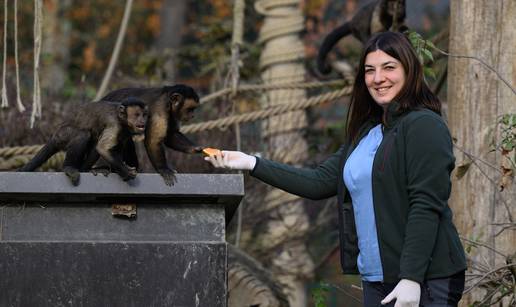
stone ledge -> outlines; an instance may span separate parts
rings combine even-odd
[[[60,172],[0,172],[0,203],[15,202],[30,202],[91,203],[89,204],[112,202],[121,203],[125,201],[130,202],[160,203],[179,204],[183,203],[224,204],[226,213],[226,223],[229,221],[244,194],[243,174],[177,174],[177,183],[172,186],[167,186],[160,175],[144,173],[140,174],[133,180],[124,183],[115,173],[105,177],[101,175],[95,176],[90,173],[81,173],[80,186],[73,186],[65,175]]]

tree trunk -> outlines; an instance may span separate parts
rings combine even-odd
[[[173,84],[176,77],[176,52],[181,43],[181,31],[186,19],[187,0],[163,0],[160,12],[160,34],[157,41],[157,49],[165,59],[163,68],[165,75],[164,84]]]
[[[514,230],[508,230],[496,235],[502,227],[492,224],[512,222],[511,217],[515,215],[516,190],[514,184],[507,187],[501,193],[498,186],[501,179],[500,166],[505,163],[499,151],[490,152],[490,141],[500,142],[500,130],[496,124],[502,114],[516,113],[515,94],[496,75],[476,60],[450,57],[448,73],[449,77],[448,94],[449,120],[452,136],[457,139],[455,153],[458,165],[469,160],[460,148],[496,167],[490,167],[476,159],[464,177],[460,180],[454,179],[450,203],[454,211],[456,224],[461,235],[466,238],[480,241],[505,254],[513,254],[516,238]],[[480,58],[489,64],[514,86],[516,78],[516,0],[485,1],[477,0],[451,0],[450,35],[450,54],[473,56]],[[468,255],[472,261],[468,271],[475,271],[475,262],[493,268],[504,264],[505,260],[492,250],[480,247],[472,250]],[[465,304],[482,298],[485,293],[477,288],[471,296],[464,299]]]
[[[44,13],[42,33],[43,33],[42,48],[42,54],[45,55],[42,59],[43,63],[42,62],[41,82],[45,92],[52,94],[58,94],[62,89],[66,81],[68,66],[70,59],[70,43],[71,25],[69,19],[65,17],[65,12],[70,8],[71,4],[70,0],[61,1],[57,0],[44,1]]]
[[[265,202],[259,205],[271,209],[265,232],[261,234],[259,239],[252,242],[261,242],[260,246],[252,247],[268,251],[267,259],[260,259],[273,273],[278,281],[284,286],[284,290],[292,307],[307,306],[304,280],[312,275],[314,265],[303,241],[303,237],[309,227],[308,217],[303,207],[301,199],[290,194],[270,188],[265,196]],[[303,30],[303,18],[299,6],[302,1],[296,0],[278,2],[268,7],[271,1],[256,1],[255,6],[265,17],[264,23],[260,31],[260,40],[264,45],[260,61],[262,72],[263,83],[299,82],[304,80],[305,70],[302,60],[304,56],[304,47],[298,33]],[[306,115],[304,111],[295,111],[272,117],[262,123],[262,136],[267,147],[267,158],[291,164],[299,165],[306,159],[308,146],[301,133],[307,126]],[[306,98],[305,89],[290,89],[270,91],[262,99],[262,105],[266,107]]]

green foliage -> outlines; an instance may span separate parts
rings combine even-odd
[[[414,31],[408,31],[404,34],[406,34],[415,50],[421,63],[425,67],[423,68],[425,76],[433,79],[437,79],[435,73],[430,67],[424,65],[434,61],[434,58],[432,54],[431,49],[436,49],[435,45],[430,41],[426,40],[418,33]]]
[[[324,282],[320,282],[316,287],[311,290],[311,294],[315,305],[313,306],[318,307],[326,307],[327,305],[326,300],[327,302],[327,295],[330,289],[330,285]]]

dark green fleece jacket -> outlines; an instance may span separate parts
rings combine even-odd
[[[393,103],[388,107],[386,123],[383,127],[383,139],[374,158],[372,174],[373,199],[380,253],[384,277],[384,282],[396,282],[400,279],[409,279],[420,283],[427,279],[447,277],[466,269],[465,255],[457,232],[452,222],[452,213],[447,203],[451,189],[450,174],[454,167],[454,159],[450,134],[446,125],[439,115],[427,109],[415,110],[401,114],[395,111],[397,105]],[[357,265],[358,248],[353,209],[350,196],[343,182],[343,166],[354,148],[349,142],[317,167],[312,169],[295,167],[259,158],[251,175],[267,183],[291,193],[310,199],[323,199],[337,195],[340,238],[341,264],[344,274],[358,274]],[[361,128],[360,138],[364,137],[377,123],[370,121]]]

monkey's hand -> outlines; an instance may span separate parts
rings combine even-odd
[[[99,175],[97,174],[102,174],[103,176],[108,177],[108,176],[111,172],[110,168],[108,167],[94,167],[96,168],[92,168],[90,172],[95,176]]]
[[[193,153],[202,153],[204,148],[200,146],[197,146],[193,147]]]
[[[159,174],[163,177],[164,180],[166,185],[170,186],[174,185],[177,181],[177,179],[175,175],[177,172],[173,170],[166,168],[161,169],[157,170]]]
[[[129,171],[128,172],[129,177],[133,177],[130,179],[134,179],[137,175],[137,171],[136,167],[133,167],[127,166]]]

